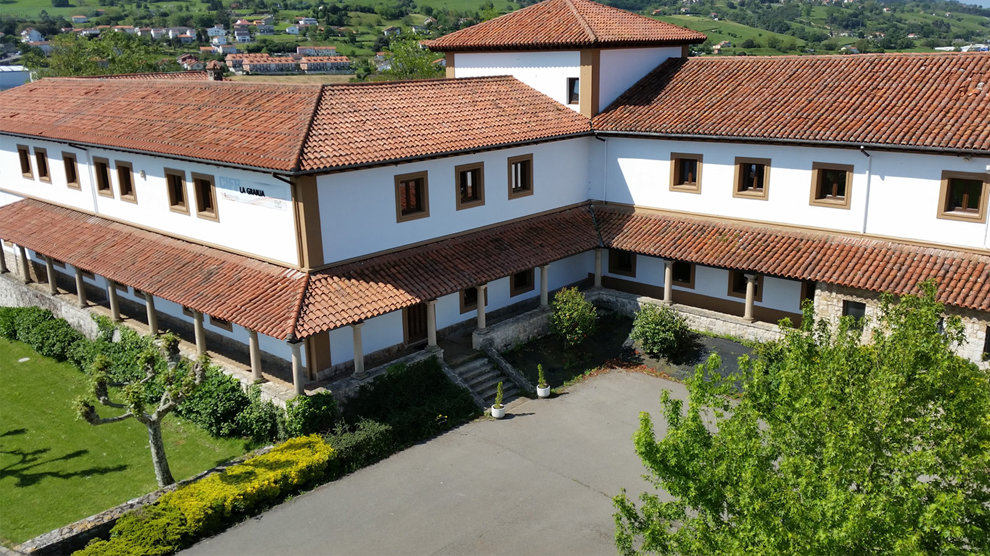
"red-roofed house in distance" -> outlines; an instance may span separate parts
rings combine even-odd
[[[547,0],[426,43],[445,55],[447,79],[343,84],[271,84],[183,79],[45,79],[0,92],[0,232],[7,275],[0,287],[19,292],[15,277],[51,286],[63,304],[98,305],[152,329],[177,328],[201,350],[225,354],[234,372],[300,393],[338,379],[362,382],[400,354],[415,358],[440,353],[452,331],[469,328],[474,345],[503,349],[546,327],[544,309],[508,318],[517,308],[546,306],[554,290],[574,284],[588,287],[590,298],[629,311],[644,303],[669,303],[699,329],[755,340],[778,337],[778,319],[799,320],[805,299],[825,318],[876,316],[879,292],[914,293],[920,280],[935,279],[947,313],[961,317],[968,341],[956,351],[981,365],[990,345],[990,177],[990,56],[973,53],[779,57],[686,57],[690,47],[706,39],[696,32],[586,0]],[[227,56],[230,69],[275,63],[262,54]]]

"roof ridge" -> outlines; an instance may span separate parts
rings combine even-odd
[[[580,13],[575,5],[574,6],[573,0],[563,0],[584,30],[592,43],[598,42],[598,37],[594,32],[590,25]]]
[[[291,317],[290,328],[288,335],[293,339],[298,339],[298,326],[303,307],[307,296],[311,277],[311,272],[305,272],[303,286],[300,291],[299,299]]]
[[[293,163],[291,171],[296,173],[300,169],[308,141],[315,122],[318,109],[322,102],[326,84],[320,84],[313,107],[309,116],[307,125],[299,144]]]

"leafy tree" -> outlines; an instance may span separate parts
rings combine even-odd
[[[110,360],[101,354],[94,361],[90,370],[92,381],[92,394],[103,406],[126,411],[114,417],[101,418],[91,399],[78,399],[75,406],[79,417],[94,425],[110,424],[133,418],[145,425],[148,431],[151,455],[159,488],[175,483],[167,461],[161,430],[161,421],[203,383],[208,359],[204,357],[194,363],[181,357],[178,350],[178,338],[170,333],[160,336],[156,342],[157,348],[149,348],[138,357],[138,365],[143,371],[144,377],[128,382],[110,382],[108,371]],[[120,388],[124,402],[113,402],[110,397],[110,388]],[[147,400],[150,393],[161,391],[157,406],[149,408]]]
[[[667,305],[661,306],[646,304],[635,315],[630,338],[641,343],[644,351],[648,354],[655,357],[670,357],[676,354],[683,347],[683,343],[689,338],[690,332],[686,320],[679,314]]]
[[[412,38],[403,38],[392,41],[389,47],[391,67],[383,73],[394,79],[421,79],[442,77],[443,73],[438,65],[432,63],[440,56],[420,45],[418,39]]]
[[[643,412],[633,441],[655,487],[665,490],[672,499],[663,502],[657,495],[642,494],[639,508],[622,493],[615,498],[616,543],[621,553],[652,552],[703,554],[986,553],[990,550],[990,379],[987,372],[953,354],[952,347],[964,340],[961,323],[955,317],[942,320],[942,306],[935,301],[934,283],[921,284],[921,296],[883,297],[871,344],[861,344],[861,330],[845,317],[836,328],[814,320],[808,306],[801,330],[785,331],[784,339],[759,347],[755,359],[741,358],[741,376],[718,379],[716,356],[688,382],[688,408],[664,392],[660,399],[669,432],[658,442],[650,415]],[[725,395],[736,391],[732,380],[740,380],[744,394],[736,405]]]
[[[162,49],[127,33],[106,33],[95,39],[88,39],[72,33],[59,34],[51,40],[52,54],[47,59],[32,57],[26,63],[44,77],[114,74],[178,70],[178,66]],[[163,58],[167,56],[168,60],[163,62]]]
[[[597,311],[594,305],[587,301],[583,293],[575,288],[564,288],[555,295],[551,304],[550,327],[551,333],[558,337],[567,347],[575,347],[583,342],[594,333],[597,325]]]

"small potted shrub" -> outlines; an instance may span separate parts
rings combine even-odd
[[[491,408],[491,414],[494,419],[501,419],[505,414],[505,409],[503,403],[503,388],[501,380],[497,385],[495,402]]]
[[[539,398],[546,398],[550,396],[550,388],[546,381],[542,364],[538,364],[538,375],[537,394]]]

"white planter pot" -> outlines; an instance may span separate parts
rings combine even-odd
[[[497,408],[493,405],[491,409],[491,413],[492,417],[496,419],[500,419],[504,417],[505,413],[505,407]]]
[[[537,390],[537,394],[539,398],[548,398],[550,395],[550,387],[548,386],[545,388],[540,388],[538,385],[536,389]]]

